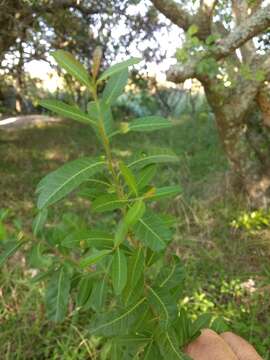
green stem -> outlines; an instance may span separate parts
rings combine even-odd
[[[123,191],[120,183],[119,182],[118,178],[113,165],[113,159],[111,150],[110,145],[109,137],[106,134],[105,128],[104,125],[104,121],[100,106],[100,104],[97,93],[97,87],[96,84],[93,93],[94,100],[97,106],[98,114],[98,121],[99,119],[98,128],[99,132],[106,155],[108,162],[108,167],[113,179],[114,184],[119,198],[123,198]]]
[[[124,192],[116,172],[115,171],[113,164],[113,159],[110,144],[110,140],[106,133],[104,125],[104,121],[100,106],[100,104],[97,93],[97,87],[96,84],[93,93],[94,100],[97,106],[98,115],[98,129],[106,155],[108,162],[108,167],[111,174],[116,191],[118,195],[119,199],[124,199]],[[132,246],[137,247],[131,235],[128,238],[128,239]],[[122,211],[123,216],[126,214],[128,207],[127,205]]]

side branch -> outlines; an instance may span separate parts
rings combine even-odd
[[[200,6],[197,12],[194,16],[193,18],[193,22],[198,28],[198,33],[196,34],[200,40],[205,40],[211,34],[213,22],[213,14],[215,7],[217,4],[217,0],[201,0],[200,2]]]
[[[181,83],[188,79],[196,77],[198,77],[196,69],[199,62],[197,59],[194,61],[190,61],[182,65],[183,64],[176,64],[170,67],[170,68],[167,72],[167,80],[176,83]]]
[[[193,17],[186,11],[184,10],[182,6],[178,4],[173,0],[151,0],[151,1],[155,7],[157,9],[176,25],[183,29],[183,30],[187,31],[190,26],[192,25],[192,21]]]
[[[270,5],[258,10],[243,23],[236,27],[224,40],[220,41],[216,48],[212,51],[206,51],[191,59],[186,63],[182,65],[180,64],[174,65],[167,73],[168,80],[177,83],[179,83],[189,78],[195,77],[199,79],[203,76],[197,73],[197,69],[200,61],[209,57],[213,58],[217,61],[225,58],[234,53],[235,50],[243,45],[253,37],[259,34],[270,26]],[[267,58],[263,65],[263,70],[267,69],[269,59]]]
[[[270,5],[265,7],[258,10],[243,23],[236,27],[224,40],[219,43],[218,47],[215,52],[217,60],[218,59],[225,57],[229,55],[234,51],[243,45],[249,40],[256,36],[262,32],[270,26]]]
[[[205,40],[211,33],[211,29],[213,14],[214,9],[217,3],[217,0],[200,0],[200,6],[196,14],[190,15],[181,5],[177,3],[173,0],[151,0],[156,9],[157,9],[170,20],[186,32],[191,25],[195,25],[198,27],[198,31],[196,35],[200,40]]]

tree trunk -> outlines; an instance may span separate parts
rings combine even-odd
[[[254,207],[263,207],[270,203],[270,129],[265,123],[262,110],[257,106],[256,97],[256,91],[252,97],[245,99],[240,95],[226,97],[224,102],[224,94],[220,94],[205,85],[205,90],[207,98],[215,114],[216,122],[219,134],[221,140],[228,159],[237,184],[247,193],[251,202]]]

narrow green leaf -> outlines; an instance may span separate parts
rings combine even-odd
[[[5,239],[7,235],[6,233],[6,229],[4,224],[3,223],[1,218],[0,221],[0,241]],[[0,215],[1,217],[1,213],[0,211]]]
[[[153,307],[157,315],[162,323],[162,327],[167,328],[168,328],[170,321],[170,316],[169,311],[167,307],[167,305],[163,298],[157,290],[152,288],[148,286],[149,293],[148,300],[149,302]]]
[[[180,308],[180,313],[174,327],[178,335],[179,343],[179,345],[183,347],[188,343],[191,338],[191,327],[192,323],[190,319],[188,318],[186,310],[184,308]]]
[[[129,122],[128,127],[129,131],[146,132],[150,132],[152,131],[164,129],[172,127],[172,123],[168,120],[162,117],[158,116],[147,116],[149,117],[144,117],[132,120],[133,121]]]
[[[53,261],[52,257],[44,254],[44,248],[43,243],[39,242],[33,245],[29,253],[28,254],[28,260],[31,267],[39,269],[47,268],[51,266]]]
[[[54,203],[61,199],[73,190],[78,187],[81,183],[85,181],[92,175],[99,172],[104,169],[105,165],[105,161],[104,160],[88,158],[81,158],[68,163],[49,174],[40,181],[37,188],[37,192],[39,193],[38,202],[37,204],[39,209],[41,209]]]
[[[113,342],[111,346],[110,359],[111,360],[123,360],[122,355],[121,347],[115,342]]]
[[[145,336],[141,334],[137,334],[131,330],[131,334],[129,335],[119,336],[115,336],[113,342],[118,345],[121,350],[121,356],[117,355],[119,357],[114,360],[137,360],[141,359],[141,355],[140,357],[141,351],[143,346],[149,342],[151,338],[149,336]]]
[[[52,276],[51,275],[55,272],[53,271],[55,270],[51,269],[47,271],[39,271],[34,277],[30,279],[30,283],[34,284],[44,280],[45,279]]]
[[[206,313],[201,315],[200,315],[191,326],[191,336],[193,336],[200,332],[200,330],[207,328],[209,328],[210,323],[211,321],[212,315],[208,313]]]
[[[163,266],[157,276],[154,284],[159,287],[161,288],[165,288],[168,292],[172,290],[173,290],[180,285],[182,285],[183,286],[185,275],[184,267],[182,263],[178,257],[177,256],[173,256],[168,266]]]
[[[88,303],[91,308],[96,312],[101,312],[103,309],[105,305],[108,291],[108,285],[106,281],[106,277],[104,276],[103,278],[98,281],[95,282],[93,286],[92,292]]]
[[[118,225],[116,230],[114,239],[114,243],[116,247],[120,245],[121,243],[125,241],[128,231],[128,225],[123,221],[124,220],[120,221]]]
[[[60,322],[63,321],[66,315],[68,305],[69,297],[70,286],[71,282],[70,273],[66,267],[63,266],[55,272],[51,278],[45,293],[45,298],[46,310],[48,318],[56,322]]]
[[[153,339],[152,339],[145,348],[143,353],[142,356],[141,360],[154,360],[161,359],[161,355],[159,349],[157,345],[154,341]]]
[[[113,240],[113,236],[109,233],[106,232],[102,230],[90,230],[92,231],[86,230],[80,230],[75,232],[68,235],[61,243],[62,246],[69,248],[73,248],[79,246],[85,248],[89,247],[93,247],[99,250],[110,249],[112,249],[114,245]]]
[[[153,312],[149,304],[145,304],[142,308],[140,314],[140,316],[134,324],[132,330],[137,333],[143,333],[154,334],[156,330],[157,323],[156,320],[157,320],[156,316]],[[144,286],[144,282],[143,284],[143,293],[145,289]],[[138,285],[139,287],[140,281],[140,280],[139,280]]]
[[[144,280],[144,275],[142,274],[135,286],[131,286],[133,285],[131,284],[129,278],[126,286],[123,291],[121,295],[125,306],[129,306],[133,303],[140,299],[143,295],[144,291],[144,284],[145,278]]]
[[[87,108],[88,113],[90,117],[94,119],[95,123],[99,122],[99,119],[102,119],[104,126],[105,131],[107,136],[108,136],[112,133],[113,129],[113,121],[111,109],[110,105],[104,102],[106,101],[101,100],[98,107],[96,102],[93,101],[88,103]],[[97,130],[96,133],[98,137],[100,136]]]
[[[50,99],[45,99],[47,100],[43,100],[39,101],[39,105],[66,118],[69,118],[80,122],[86,124],[90,125],[88,124],[96,125],[95,121],[92,119],[85,113],[78,108],[74,106],[70,105],[58,100]]]
[[[92,291],[93,285],[93,280],[91,276],[83,276],[80,280],[78,286],[77,300],[76,302],[79,307],[81,307],[85,305],[90,297]]]
[[[177,317],[178,313],[177,303],[178,305],[179,298],[175,298],[173,292],[164,287],[156,286],[152,286],[148,287],[149,291],[148,296],[148,300],[154,312],[158,317],[160,327],[164,329],[168,329],[168,328]]]
[[[211,329],[216,332],[219,333],[229,331],[229,327],[223,317],[218,317],[212,322],[211,327]]]
[[[148,246],[146,254],[146,266],[149,267],[150,267],[164,256],[164,252],[165,250],[157,252],[156,251],[152,251]]]
[[[134,229],[136,238],[149,248],[154,251],[158,251],[162,250],[167,246],[167,242],[171,240],[171,231],[163,223],[161,218],[157,215],[151,211],[147,211],[143,217],[143,218],[139,219],[138,223],[134,225]]]
[[[143,189],[145,186],[149,185],[149,184],[156,174],[157,170],[157,165],[155,164],[151,165],[150,165],[142,169],[137,176],[137,185],[139,190]]]
[[[132,192],[136,195],[138,194],[137,183],[136,184],[136,179],[132,171],[122,162],[121,162],[119,166],[120,168],[121,173],[123,177],[124,178],[126,183],[129,187]]]
[[[137,283],[141,276],[144,271],[144,250],[141,246],[140,248],[136,249],[133,254],[129,259],[128,264],[128,268],[129,286],[136,286]]]
[[[107,104],[113,104],[116,100],[122,93],[123,92],[128,80],[128,69],[126,68],[123,70],[113,75],[108,81],[103,92],[102,97],[103,101]]]
[[[132,58],[130,59],[116,64],[105,70],[101,75],[98,80],[98,82],[100,82],[113,75],[127,68],[140,62],[142,60],[138,58]]]
[[[139,156],[138,156],[128,164],[129,169],[130,168],[135,168],[139,169],[145,166],[150,164],[161,163],[165,163],[178,162],[178,157],[171,151],[167,149],[158,149],[152,151],[147,154],[143,154]]]
[[[110,184],[104,181],[96,179],[88,179],[80,189],[77,196],[85,198],[91,201],[95,200],[96,197],[101,195],[104,194],[104,189],[106,192],[109,188]]]
[[[7,259],[11,256],[16,253],[19,248],[26,242],[23,241],[19,241],[21,242],[10,242],[8,245],[7,249],[3,251],[0,255],[0,266],[2,266]]]
[[[91,320],[91,324],[90,329],[93,334],[104,336],[124,335],[128,334],[130,328],[140,314],[142,309],[142,306],[146,299],[142,298],[134,304],[129,307],[125,309],[120,311],[114,310],[110,312],[107,312],[103,314],[95,314]]]
[[[137,284],[138,284],[140,279],[142,280],[139,285],[140,288],[143,289],[143,284],[144,280],[142,277],[144,270],[144,252],[143,248],[137,248],[133,253],[131,257],[129,257],[128,264],[128,281],[124,290],[124,294],[125,302],[126,304],[130,303],[131,299],[131,297],[134,299],[136,293],[140,294],[140,290],[136,291]]]
[[[115,294],[120,295],[126,284],[127,280],[127,261],[125,256],[123,252],[118,247],[113,256],[112,267],[112,282]]]
[[[190,358],[188,357],[180,351],[180,348],[178,340],[174,330],[171,329],[165,332],[161,332],[158,338],[157,343],[159,345],[160,351],[163,357],[167,360],[186,360]]]
[[[98,251],[94,251],[91,255],[87,256],[81,260],[80,260],[79,264],[81,268],[82,268],[95,264],[100,261],[105,257],[111,253],[111,250],[102,250]]]
[[[84,239],[87,238],[88,235],[88,231],[85,229],[80,229],[67,233],[69,234],[65,237],[63,239],[61,242],[61,246],[71,249],[78,247],[83,248],[85,248],[85,244]]]
[[[92,82],[90,76],[87,71],[81,63],[70,53],[66,51],[62,50],[56,50],[52,55],[60,67],[64,69],[71,75],[76,78],[79,82],[88,87],[91,88],[93,87]]]
[[[88,237],[89,233],[90,232],[85,229],[80,229],[68,233],[68,234],[61,242],[61,246],[72,249],[77,247],[84,248],[86,247],[85,239]]]
[[[153,285],[156,289],[160,289],[161,295],[166,294],[164,298],[168,297],[168,303],[171,303],[170,310],[173,313],[175,310],[172,305],[178,303],[179,299],[182,295],[185,276],[185,272],[182,264],[176,256],[170,259],[169,265],[164,265],[161,269],[158,275],[155,280]]]
[[[37,236],[40,231],[41,231],[43,227],[46,222],[48,214],[48,210],[45,208],[40,211],[39,211],[34,220],[32,226],[32,230],[34,235]]]
[[[164,225],[170,228],[176,225],[177,221],[178,221],[177,217],[170,214],[159,214],[160,218],[161,218],[163,223],[164,223]]]
[[[167,187],[156,188],[154,193],[147,197],[147,199],[153,200],[157,200],[163,198],[169,197],[173,197],[180,193],[181,192],[181,188],[178,186],[165,186]]]
[[[143,200],[141,199],[137,201],[129,208],[129,209],[127,213],[124,218],[124,222],[125,222],[127,226],[132,226],[136,224],[142,217],[145,211],[145,205]]]
[[[144,335],[136,334],[132,334],[134,335],[128,335],[124,336],[116,337],[115,342],[119,344],[132,347],[134,345],[140,344],[144,344],[150,341],[152,337],[148,337]]]
[[[105,194],[107,195],[102,195],[97,197],[92,204],[92,207],[93,211],[97,212],[101,212],[110,211],[121,208],[127,203],[127,200],[121,199],[120,200],[116,194]]]
[[[94,247],[98,249],[112,249],[113,245],[113,237],[111,234],[101,230],[93,230],[91,231],[90,231],[88,236],[85,240],[86,244],[90,247]]]
[[[90,117],[91,118],[95,120],[95,122],[97,122],[99,118],[99,113],[97,103],[94,101],[90,101],[89,103],[88,101],[87,107],[87,111]]]

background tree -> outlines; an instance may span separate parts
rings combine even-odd
[[[171,0],[151,0],[155,7],[174,23],[184,30],[186,40],[182,48],[177,51],[178,63],[169,70],[167,74],[168,79],[176,83],[180,83],[190,78],[197,78],[203,85],[207,99],[215,115],[218,131],[226,153],[238,183],[248,194],[254,205],[263,205],[270,199],[270,103],[269,88],[270,66],[268,45],[269,35],[266,31],[270,25],[270,6],[261,0],[234,0],[230,1],[200,0],[198,7],[191,5],[196,2],[178,2]]]
[[[135,6],[139,4],[141,0],[126,0],[122,1],[108,0],[101,1],[95,0],[91,1],[83,0],[0,0],[0,68],[6,80],[8,75],[16,81],[17,112],[22,109],[23,90],[25,81],[25,65],[34,59],[39,60],[50,61],[48,54],[55,49],[64,49],[76,54],[80,61],[89,68],[91,56],[94,48],[101,44],[103,48],[105,66],[112,61],[119,52],[127,55],[130,45],[146,44],[142,55],[146,59],[160,56],[157,42],[153,42],[148,46],[147,41],[155,38],[156,31],[165,25],[158,18],[158,13],[154,7],[145,8],[145,12],[140,13]],[[6,97],[3,91],[0,85],[0,100]],[[118,25],[121,27],[116,36],[115,32]]]

